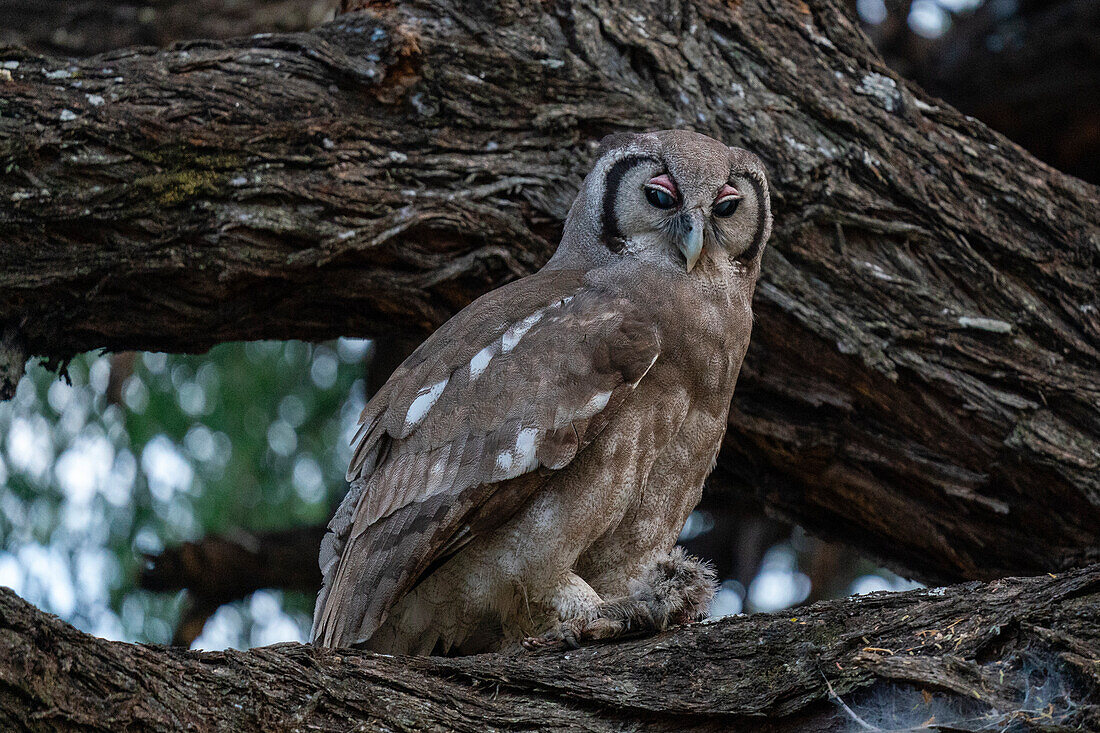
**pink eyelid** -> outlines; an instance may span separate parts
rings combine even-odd
[[[671,179],[667,174],[662,174],[649,180],[646,185],[659,187],[664,189],[675,198],[678,198],[677,188]]]
[[[737,189],[726,183],[716,197],[715,202],[730,198],[739,198],[741,195]]]

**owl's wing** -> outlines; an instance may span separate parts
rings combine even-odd
[[[583,272],[543,271],[487,294],[467,307],[423,343],[399,368],[363,410],[348,474],[351,488],[331,522],[319,555],[324,580],[315,611],[313,641],[331,647],[369,639],[396,601],[413,586],[431,564],[516,511],[549,474],[564,467],[597,436],[659,356],[656,326],[644,318],[637,304],[585,282]]]

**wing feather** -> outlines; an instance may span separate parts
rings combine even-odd
[[[313,640],[334,647],[365,640],[378,628],[393,603],[444,557],[464,546],[476,533],[514,513],[551,472],[565,467],[598,435],[658,357],[660,347],[655,328],[629,300],[585,281],[583,272],[543,271],[484,296],[461,312],[412,353],[363,410],[348,473],[350,490],[330,523],[319,559],[325,581],[315,611]]]

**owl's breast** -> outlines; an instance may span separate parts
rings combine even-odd
[[[725,292],[696,292],[693,297],[683,299],[677,315],[661,328],[661,359],[676,366],[689,389],[693,403],[730,402],[739,370],[748,346],[752,323],[752,315],[749,303],[741,298],[727,298]]]

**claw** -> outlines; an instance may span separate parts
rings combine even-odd
[[[544,640],[539,637],[525,637],[521,643],[524,648],[529,651],[535,651],[544,648],[545,644]]]
[[[521,643],[524,648],[528,651],[560,651],[566,648],[566,644],[562,640],[555,641],[547,640],[541,637],[527,637]]]
[[[523,647],[529,651],[548,650],[561,650],[565,645],[562,635],[559,630],[553,630],[540,636],[524,638],[521,643]]]
[[[527,650],[546,649],[576,649],[585,644],[657,633],[666,629],[671,624],[687,623],[704,617],[714,594],[715,579],[713,569],[704,562],[686,555],[681,548],[675,548],[667,557],[661,558],[644,570],[641,576],[631,583],[631,592],[626,596],[600,603],[592,617],[568,619],[541,636],[524,638],[522,644]]]
[[[536,637],[526,637],[521,643],[524,648],[530,651],[543,650],[551,650],[560,651],[566,649],[578,649],[588,637],[585,626],[579,624],[577,619],[561,622],[558,627]]]

